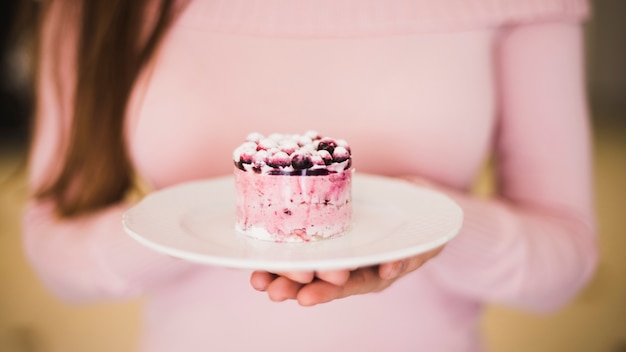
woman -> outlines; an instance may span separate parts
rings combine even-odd
[[[581,21],[587,15],[587,3],[579,0],[514,1],[451,1],[272,2],[195,0],[189,3],[152,1],[98,3],[85,1],[44,3],[39,51],[36,123],[30,162],[31,201],[24,215],[24,243],[30,261],[52,292],[70,301],[147,297],[142,351],[271,350],[474,351],[483,349],[478,328],[483,304],[493,302],[535,311],[550,311],[565,305],[592,276],[597,259],[590,173],[590,145],[582,75]],[[192,264],[154,253],[125,236],[120,224],[120,215],[134,203],[125,197],[135,176],[157,189],[194,179],[202,179],[231,174],[230,152],[248,132],[300,132],[311,129],[350,140],[359,171],[428,182],[455,199],[466,213],[461,233],[443,248],[406,260],[347,271],[292,273],[251,272]],[[498,194],[486,199],[470,195],[469,189],[486,159],[495,158]]]

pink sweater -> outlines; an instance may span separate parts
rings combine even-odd
[[[310,128],[351,142],[358,171],[392,176],[409,175],[441,185],[465,209],[463,231],[436,258],[380,293],[357,296],[305,309],[292,302],[275,303],[249,286],[249,271],[197,265],[151,252],[124,234],[120,221],[121,214],[132,204],[119,204],[85,217],[61,221],[54,218],[50,204],[31,201],[24,214],[24,244],[29,260],[52,292],[71,302],[146,297],[145,328],[141,341],[141,351],[481,351],[479,324],[484,303],[497,303],[542,313],[565,305],[591,277],[597,260],[590,171],[590,144],[584,88],[580,21],[588,14],[587,3],[581,0],[421,0],[336,0],[312,1],[199,0],[192,2],[166,38],[152,65],[146,69],[135,89],[126,121],[131,156],[140,175],[157,189],[190,180],[231,174],[231,151],[249,131],[301,133]],[[69,94],[54,95],[49,60],[44,63],[38,125],[29,176],[32,186],[44,182],[52,176],[68,119]],[[497,195],[490,200],[466,194],[489,157],[496,156]],[[71,81],[71,66],[69,57],[61,75]]]

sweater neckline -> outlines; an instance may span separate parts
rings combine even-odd
[[[590,7],[587,0],[193,0],[183,13],[179,21],[182,26],[208,31],[269,36],[350,36],[438,31],[445,30],[459,30],[484,27],[495,27],[530,22],[558,20],[581,21],[589,15]]]

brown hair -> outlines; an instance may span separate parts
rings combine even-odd
[[[70,217],[98,209],[121,200],[132,185],[132,169],[126,149],[123,130],[125,113],[131,92],[141,70],[149,60],[173,20],[181,2],[172,0],[116,0],[102,1],[77,0],[63,2],[65,14],[77,13],[70,10],[78,10],[79,18],[76,22],[77,35],[75,76],[71,126],[61,168],[56,178],[37,191],[36,198],[53,200],[61,217]],[[41,36],[41,23],[51,3],[45,2],[40,10],[37,38]],[[145,24],[149,19],[152,26],[146,31]],[[42,43],[38,42],[33,47],[40,48]],[[71,190],[79,186],[79,191]]]

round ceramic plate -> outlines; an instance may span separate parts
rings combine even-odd
[[[353,223],[349,232],[338,238],[306,243],[277,243],[250,238],[235,231],[234,179],[228,177],[185,183],[152,193],[125,213],[122,220],[126,232],[133,238],[151,249],[176,257],[194,262],[227,267],[274,271],[321,270],[355,268],[404,258],[424,252],[444,244],[457,234],[462,224],[463,213],[458,205],[442,194],[402,180],[355,173],[353,177]]]

